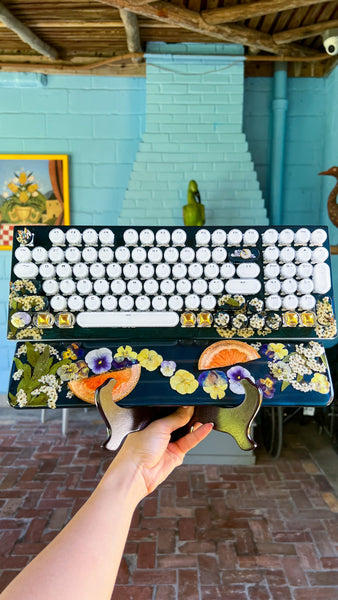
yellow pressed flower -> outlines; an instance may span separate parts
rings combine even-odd
[[[171,388],[178,392],[178,393],[182,395],[187,394],[192,394],[196,390],[198,386],[198,382],[195,378],[194,375],[185,370],[181,369],[175,373],[175,375],[170,378],[170,384]]]
[[[268,350],[272,351],[278,358],[282,359],[286,356],[288,355],[288,351],[284,344],[280,343],[274,344],[276,343],[269,343],[268,346]]]
[[[16,193],[18,190],[18,186],[12,182],[10,182],[7,187],[14,193]]]
[[[330,389],[330,384],[326,375],[318,373],[315,373],[311,380],[311,386],[313,390],[319,392],[317,393],[325,394],[329,393]]]
[[[149,371],[153,371],[160,366],[163,360],[163,357],[153,350],[146,349],[142,349],[138,355],[137,354],[137,359],[140,364],[144,368]]]
[[[19,195],[19,201],[24,204],[25,203],[29,200],[29,194],[25,191],[21,191]]]
[[[38,184],[34,183],[35,184],[30,184],[27,189],[28,189],[29,192],[33,192],[38,189]]]
[[[137,353],[133,351],[131,346],[127,345],[126,347],[120,346],[114,356],[115,361],[116,359],[120,359],[121,361],[124,359],[134,360],[137,359]]]
[[[27,179],[27,174],[25,172],[21,172],[19,176],[19,182],[21,185],[26,183]]]
[[[219,371],[213,370],[202,374],[199,378],[199,382],[202,386],[204,391],[209,394],[212,399],[222,399],[225,395],[225,391],[228,386],[228,382],[226,377],[224,373]]]
[[[75,353],[73,352],[71,348],[67,348],[67,350],[62,353],[62,358],[65,359],[71,359],[75,360],[77,357]]]

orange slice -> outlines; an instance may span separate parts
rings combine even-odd
[[[86,402],[94,404],[95,402],[95,391],[100,386],[109,378],[114,378],[116,381],[112,394],[112,400],[116,402],[127,396],[135,387],[139,379],[141,371],[141,365],[137,363],[127,368],[115,371],[111,371],[84,379],[79,380],[75,380],[68,382],[68,386],[75,396]]]
[[[233,340],[222,340],[207,347],[202,353],[199,359],[198,366],[199,369],[214,369],[214,368],[230,366],[239,363],[244,363],[261,357],[258,352],[248,344],[244,342]]]

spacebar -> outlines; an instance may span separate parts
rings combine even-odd
[[[145,312],[82,312],[77,315],[76,320],[77,324],[83,328],[131,328],[140,327],[144,328],[157,327],[175,327],[179,322],[179,315],[175,312]]]

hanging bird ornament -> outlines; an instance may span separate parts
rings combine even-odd
[[[188,184],[187,199],[187,204],[183,206],[183,218],[185,226],[201,226],[205,224],[205,210],[204,206],[201,202],[200,195],[196,181],[192,180]]]
[[[338,205],[336,201],[338,193],[338,167],[334,166],[327,170],[319,173],[319,175],[330,175],[336,178],[337,181],[336,184],[330,193],[328,197],[327,208],[330,221],[338,228]]]

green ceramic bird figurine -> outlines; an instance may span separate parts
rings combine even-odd
[[[187,200],[187,204],[183,206],[183,218],[185,226],[201,226],[205,224],[205,211],[204,206],[201,202],[200,196],[197,183],[193,180],[191,180],[188,185]]]

